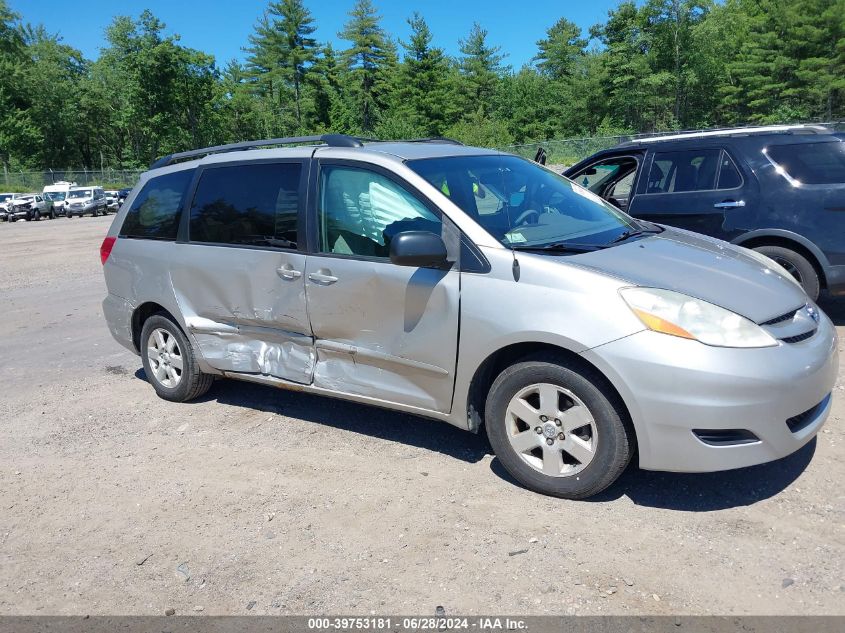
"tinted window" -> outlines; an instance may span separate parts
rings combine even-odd
[[[190,226],[190,239],[194,241],[214,243],[263,246],[296,247],[301,163],[256,163],[243,165],[209,168],[203,172],[191,207]]]
[[[620,235],[623,231],[634,227],[632,220],[591,192],[556,174],[527,160],[507,155],[484,155],[411,160],[406,164],[505,245],[520,247],[561,243],[604,244]]]
[[[822,184],[845,183],[845,142],[839,141],[795,144],[770,146],[767,150],[768,156],[792,178],[804,184]]]
[[[727,153],[723,152],[721,160],[718,182],[718,189],[732,189],[742,185],[742,179],[738,170],[733,161]]]
[[[320,248],[322,252],[373,257],[388,257],[390,241],[397,233],[410,230],[425,230],[441,235],[441,220],[405,189],[379,174],[363,169],[335,166],[325,166],[321,169],[319,205]]]
[[[706,190],[713,190],[721,151],[716,149],[669,152],[659,152],[655,154],[649,174],[647,189],[647,193],[671,193]]]
[[[123,225],[121,235],[131,237],[172,240],[176,238],[184,196],[195,172],[190,169],[175,172],[150,179],[139,193],[128,212]]]

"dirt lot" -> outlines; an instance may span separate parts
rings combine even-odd
[[[180,613],[229,614],[331,613],[432,614],[439,604],[449,613],[845,614],[845,492],[845,382],[841,373],[831,419],[816,441],[789,458],[773,464],[721,474],[679,475],[628,470],[610,490],[588,503],[545,498],[516,486],[492,456],[486,440],[440,423],[351,404],[223,380],[200,403],[172,404],[158,399],[144,378],[139,359],[110,339],[99,306],[105,292],[97,248],[112,217],[0,224],[0,385],[0,614],[161,614],[170,606]],[[821,302],[845,335],[845,300]]]

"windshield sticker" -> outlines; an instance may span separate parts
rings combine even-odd
[[[504,235],[508,242],[513,243],[524,243],[528,240],[519,232],[510,232]]]

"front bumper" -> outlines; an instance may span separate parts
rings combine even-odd
[[[705,472],[732,469],[771,461],[793,453],[812,439],[824,423],[831,408],[831,392],[838,376],[839,354],[835,327],[823,314],[817,331],[810,339],[794,344],[780,342],[776,348],[736,349],[712,347],[694,341],[646,331],[586,351],[582,355],[600,369],[614,383],[628,406],[636,430],[640,468],[684,472]],[[692,430],[743,430],[752,432],[760,441],[717,446],[706,444]],[[798,424],[792,419],[802,415]]]

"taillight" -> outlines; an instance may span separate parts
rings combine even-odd
[[[101,263],[104,265],[108,259],[114,245],[116,241],[116,237],[106,237],[103,241],[100,248]]]

